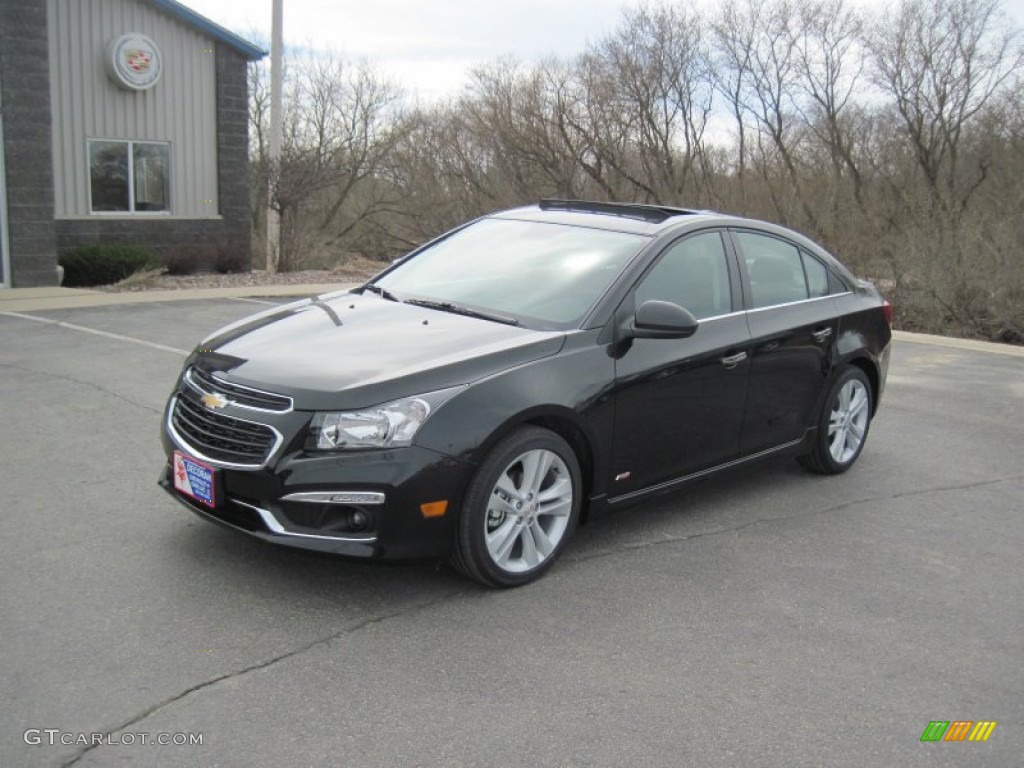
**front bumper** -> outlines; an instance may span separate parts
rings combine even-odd
[[[450,551],[454,519],[461,507],[463,493],[475,468],[472,464],[420,447],[326,455],[297,452],[287,454],[264,468],[249,470],[218,466],[218,506],[213,509],[177,491],[173,486],[170,459],[175,449],[190,454],[188,445],[180,445],[164,429],[163,440],[168,459],[158,483],[178,501],[204,519],[266,541],[297,548],[356,557],[399,559],[443,557]],[[421,505],[447,500],[447,513],[437,517],[424,516]]]

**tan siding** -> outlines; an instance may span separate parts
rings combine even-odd
[[[89,215],[88,139],[121,139],[170,142],[171,148],[171,215],[178,217],[199,218],[217,215],[217,151],[215,54],[202,51],[214,49],[215,42],[150,6],[131,0],[48,0],[54,159],[55,214],[59,218]],[[162,54],[163,72],[160,81],[149,91],[134,92],[121,89],[110,80],[102,61],[109,41],[130,32],[144,33],[154,41]],[[212,205],[200,202],[212,198]]]

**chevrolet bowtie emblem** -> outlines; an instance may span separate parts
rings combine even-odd
[[[218,393],[207,393],[202,395],[201,399],[204,405],[209,409],[214,410],[223,408],[229,404],[229,401],[222,395]]]

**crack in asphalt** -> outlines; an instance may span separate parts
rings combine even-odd
[[[203,681],[144,709],[118,725],[103,731],[103,741],[141,722],[150,716],[194,694],[215,686],[223,681],[242,677],[250,673],[265,669],[377,624],[423,611],[468,593],[470,589],[463,589],[426,602],[407,610],[367,617],[339,631],[312,641],[259,663]],[[829,514],[856,506],[882,501],[996,485],[1003,483],[1024,480],[1024,474],[1010,476],[956,485],[936,487],[850,500],[822,509],[778,517],[760,518],[729,528],[680,536],[666,535],[660,539],[629,544],[575,559],[573,563],[582,563],[635,550],[666,544],[676,543],[741,531],[759,524],[794,520]],[[62,768],[73,766],[103,743],[87,745],[62,764]]]
[[[341,638],[355,633],[367,627],[392,619],[414,614],[466,594],[469,590],[463,589],[426,602],[408,610],[368,617],[340,631],[315,640],[259,663],[215,677],[192,686],[143,710],[121,724],[103,731],[103,738],[99,744],[90,744],[82,748],[70,759],[62,764],[61,768],[67,768],[74,765],[112,736],[141,722],[148,717],[193,694],[207,689],[227,680],[241,677],[250,673],[265,669]]]
[[[770,523],[795,520],[830,514],[848,508],[881,501],[890,501],[903,498],[944,492],[964,490],[1015,481],[1024,480],[1024,473],[1004,477],[951,486],[940,486],[886,495],[851,500],[822,509],[776,517],[759,518],[733,527],[678,536],[666,534],[662,538],[628,544],[576,558],[571,562],[580,563],[660,545],[683,542],[725,534],[738,532],[762,523]]]
[[[112,396],[121,401],[139,408],[161,415],[162,410],[133,400],[121,394],[94,383],[86,381],[70,376],[9,363],[0,363],[0,367],[19,370],[24,372],[61,380],[89,387]]]

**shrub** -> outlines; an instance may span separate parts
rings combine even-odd
[[[213,258],[208,249],[195,246],[168,248],[162,255],[163,263],[169,275],[188,275],[208,267]]]
[[[66,252],[60,257],[59,262],[64,269],[64,285],[68,287],[88,287],[115,283],[141,270],[153,269],[160,266],[159,262],[151,252],[139,246],[109,245],[98,244],[79,247]]]
[[[251,255],[247,246],[238,242],[220,244],[217,248],[213,266],[219,274],[249,271],[251,264]]]

